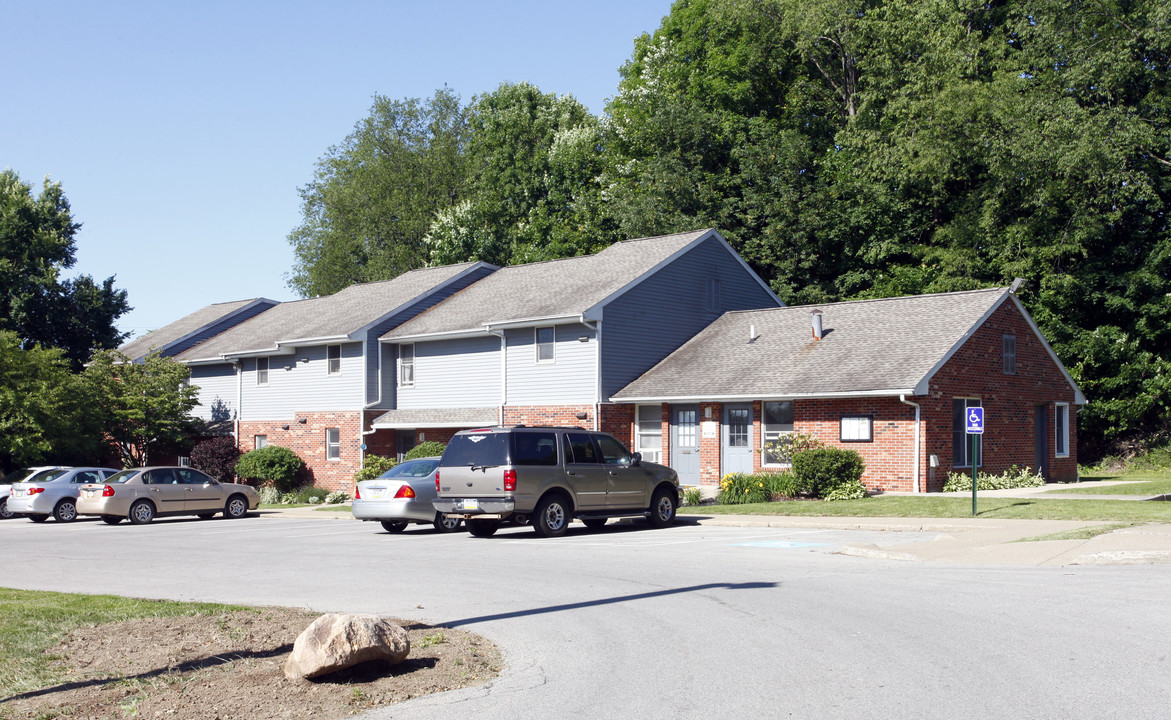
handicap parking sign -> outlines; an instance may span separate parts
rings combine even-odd
[[[983,434],[984,430],[984,413],[982,407],[969,407],[966,411],[966,434]]]

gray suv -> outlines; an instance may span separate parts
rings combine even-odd
[[[646,516],[654,527],[663,527],[673,523],[679,500],[678,474],[669,467],[642,461],[639,453],[631,453],[616,438],[604,433],[564,427],[516,426],[461,431],[450,440],[442,456],[435,477],[438,498],[432,502],[438,512],[464,519],[472,536],[491,537],[505,520],[531,524],[538,535],[546,537],[562,536],[575,516],[590,528],[600,528],[611,517]]]

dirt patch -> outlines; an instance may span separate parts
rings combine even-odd
[[[57,686],[18,695],[0,702],[0,718],[122,718],[173,718],[180,720],[299,718],[338,718],[423,695],[482,684],[498,675],[502,657],[492,642],[465,631],[394,620],[408,631],[411,647],[409,657],[399,665],[368,664],[312,681],[290,681],[283,674],[283,667],[296,637],[319,615],[301,610],[269,608],[207,616],[144,619],[83,628],[72,632],[51,654],[58,657],[68,680]]]

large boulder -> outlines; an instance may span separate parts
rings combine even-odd
[[[285,676],[291,679],[319,677],[365,662],[376,660],[394,664],[403,661],[409,653],[410,645],[406,630],[375,615],[348,615],[331,613],[320,616],[295,640],[293,649],[284,669]]]

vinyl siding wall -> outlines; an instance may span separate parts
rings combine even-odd
[[[360,410],[364,403],[364,370],[362,343],[351,342],[342,344],[341,373],[337,375],[327,375],[326,346],[298,348],[294,354],[270,356],[269,381],[267,386],[257,386],[256,358],[243,358],[242,399],[241,420],[291,419],[296,412]],[[300,362],[307,357],[308,363]]]
[[[555,326],[554,362],[537,362],[534,328],[525,328],[507,331],[507,405],[556,405],[591,404],[595,402],[596,384],[596,361],[597,343],[594,331],[581,324]],[[579,341],[579,337],[589,337],[588,343]]]
[[[417,409],[496,406],[500,404],[500,339],[495,336],[422,342],[415,343],[415,386],[397,388],[397,407],[401,409]]]
[[[607,398],[644,373],[725,312],[779,306],[776,298],[715,239],[711,237],[605,307],[602,328],[602,400]],[[719,280],[718,302],[714,311],[707,309],[708,279]]]
[[[199,388],[198,396],[200,404],[193,410],[193,415],[205,421],[234,419],[236,410],[237,384],[235,367],[227,363],[222,364],[192,366],[189,384]]]

